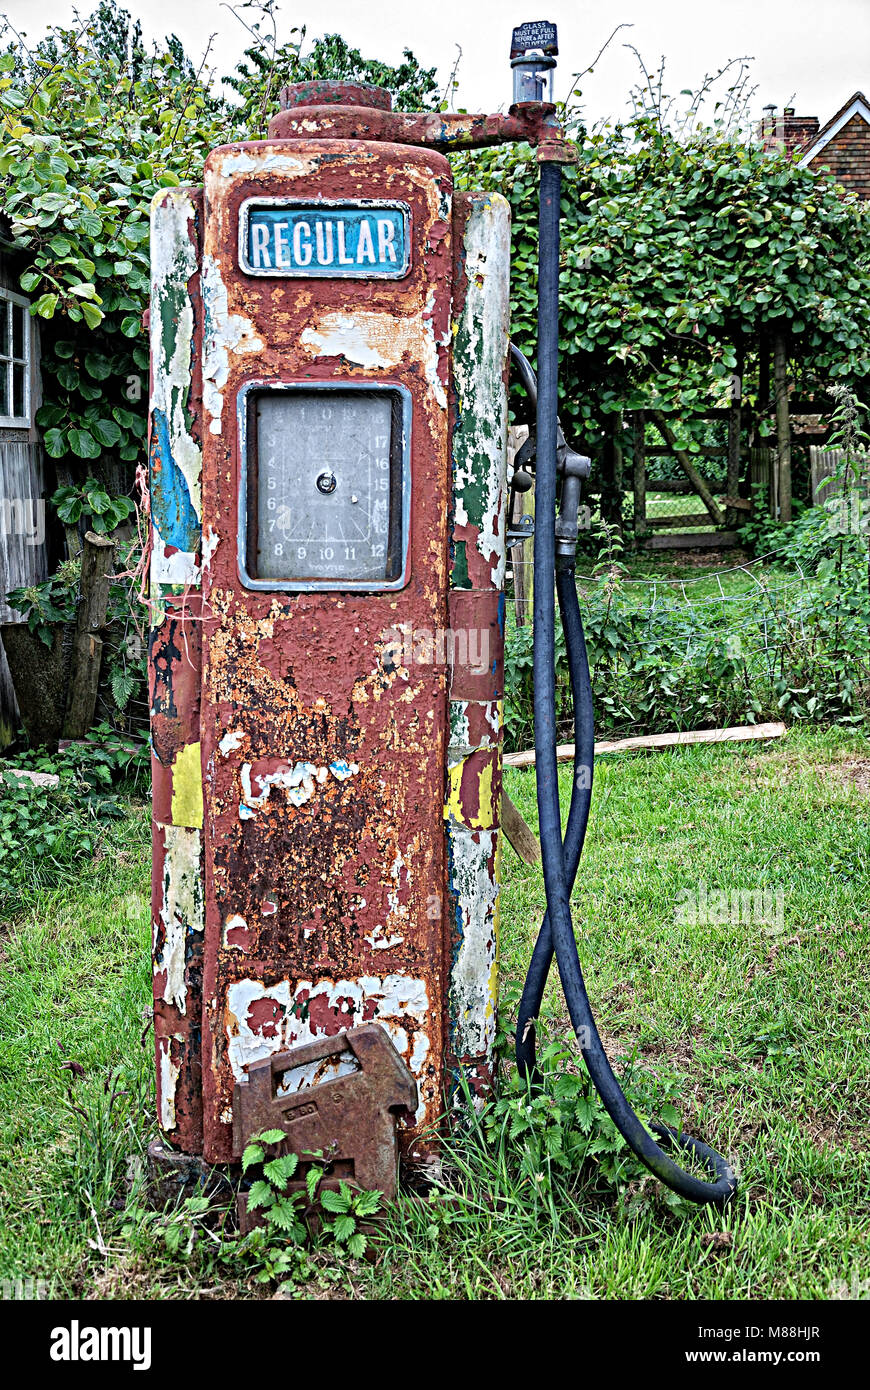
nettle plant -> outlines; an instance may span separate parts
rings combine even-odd
[[[284,1236],[297,1245],[303,1245],[311,1238],[306,1212],[315,1202],[334,1219],[321,1222],[325,1240],[358,1259],[365,1253],[369,1242],[363,1225],[381,1209],[382,1194],[361,1189],[341,1180],[337,1189],[322,1186],[331,1168],[330,1156],[318,1151],[306,1155],[304,1162],[297,1153],[279,1153],[287,1138],[283,1131],[275,1129],[261,1132],[253,1137],[243,1152],[242,1167],[245,1174],[252,1172],[256,1175],[247,1193],[248,1211],[260,1211],[266,1227],[273,1237]],[[289,1185],[294,1178],[297,1184],[304,1171],[304,1190]]]

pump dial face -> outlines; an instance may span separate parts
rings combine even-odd
[[[356,390],[288,388],[259,391],[253,395],[249,425],[256,466],[249,470],[247,568],[254,581],[294,582],[294,586],[348,583],[376,587],[395,581],[400,574],[403,554],[403,463],[405,452],[402,405],[398,392],[387,389]]]

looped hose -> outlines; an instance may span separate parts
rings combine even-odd
[[[610,1066],[591,1011],[574,937],[570,901],[588,822],[592,790],[594,754],[594,722],[590,676],[573,564],[555,563],[560,166],[554,163],[541,163],[539,259],[536,504],[534,572],[534,709],[537,797],[547,909],[533,953],[521,1001],[516,1037],[516,1060],[522,1074],[537,1078],[534,1029],[554,953],[570,1016],[587,1069],[614,1124],[638,1157],[668,1186],[694,1202],[724,1205],[736,1191],[736,1175],[724,1158],[702,1142],[659,1124],[652,1128],[666,1146],[691,1153],[706,1164],[714,1181],[702,1181],[680,1168],[656,1142],[630,1106]],[[554,573],[567,649],[574,706],[575,738],[574,783],[563,845],[556,759]]]

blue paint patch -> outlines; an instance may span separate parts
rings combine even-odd
[[[168,424],[165,413],[159,409],[152,411],[150,445],[150,474],[151,518],[156,530],[164,544],[180,551],[196,553],[199,548],[201,533],[200,521],[192,503],[187,480],[172,456]]]

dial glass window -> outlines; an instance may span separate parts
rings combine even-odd
[[[334,587],[379,588],[400,584],[406,551],[408,424],[409,402],[400,388],[327,388],[283,387],[250,391],[246,407],[247,496],[246,537],[247,577],[254,587]]]

